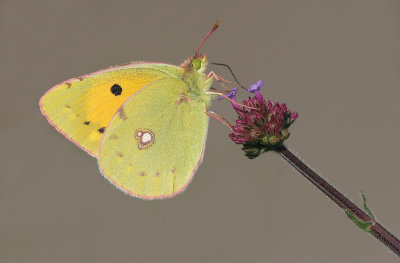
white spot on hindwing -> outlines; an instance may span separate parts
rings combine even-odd
[[[137,140],[138,144],[138,148],[139,150],[143,150],[148,148],[154,143],[155,137],[153,132],[149,129],[139,129],[135,131],[135,139]]]
[[[146,132],[141,136],[142,143],[144,144],[150,142],[152,139],[152,135],[150,133]]]

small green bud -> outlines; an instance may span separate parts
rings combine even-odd
[[[282,140],[286,140],[289,136],[290,135],[288,130],[287,129],[283,129],[281,132],[281,138]]]
[[[268,136],[266,135],[262,137],[260,141],[261,144],[264,145],[268,145],[269,143]]]
[[[269,145],[274,146],[281,142],[280,138],[279,138],[275,136],[269,136],[269,137],[268,141]]]

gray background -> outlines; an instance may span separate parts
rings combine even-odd
[[[270,152],[255,160],[246,160],[239,147],[230,141],[227,129],[215,120],[211,120],[204,161],[186,192],[170,200],[144,201],[124,195],[103,179],[98,170],[96,161],[55,131],[40,113],[37,101],[44,92],[63,80],[133,60],[157,61],[179,64],[193,52],[199,42],[217,19],[222,21],[221,27],[203,47],[211,61],[229,63],[242,82],[248,85],[262,78],[265,82],[264,96],[288,103],[289,108],[299,112],[300,117],[292,127],[287,145],[355,202],[361,203],[361,190],[366,193],[370,205],[380,222],[396,235],[400,237],[400,211],[398,195],[400,183],[400,139],[399,108],[397,104],[400,92],[400,1],[394,1],[162,1],[10,1],[0,1],[0,164],[2,168],[0,183],[0,262],[296,262],[398,262],[398,258],[374,238],[356,228],[339,208],[312,186],[277,155]],[[232,121],[236,117],[227,101],[218,101],[211,108]],[[226,69],[213,67],[221,75],[230,77]]]

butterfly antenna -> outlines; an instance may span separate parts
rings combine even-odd
[[[194,57],[196,58],[199,50],[200,48],[210,35],[219,27],[220,23],[220,22],[218,19],[217,21],[214,25],[213,27],[205,37],[199,45],[195,53]]]
[[[228,64],[218,63],[211,63],[209,64],[223,66],[227,67],[230,72],[237,83],[241,88],[247,91],[247,90],[238,80],[230,67],[231,66],[226,65]]]

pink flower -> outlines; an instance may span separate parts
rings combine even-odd
[[[273,101],[265,101],[260,91],[263,84],[261,80],[249,87],[248,91],[254,93],[256,97],[251,97],[247,100],[243,100],[242,106],[232,103],[235,110],[238,114],[238,118],[232,127],[233,131],[229,136],[236,144],[243,144],[244,148],[243,149],[249,158],[254,158],[263,152],[273,150],[284,142],[289,136],[288,128],[298,117],[298,113],[288,110],[285,103],[280,104],[280,103]],[[236,95],[236,89],[230,98],[236,102],[235,93]]]

